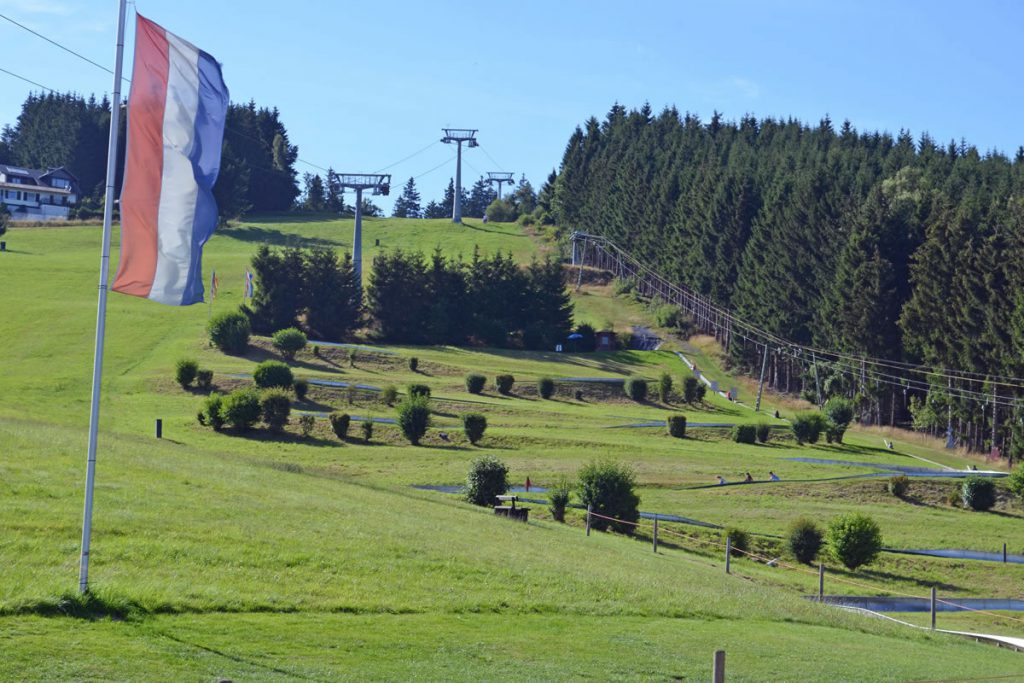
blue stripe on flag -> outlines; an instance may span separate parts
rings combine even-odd
[[[219,173],[224,126],[229,99],[229,93],[222,77],[220,65],[207,53],[200,51],[198,60],[199,88],[198,106],[195,124],[196,138],[190,157],[198,186],[197,203],[193,224],[191,261],[188,278],[183,296],[182,306],[203,302],[203,286],[201,266],[202,247],[212,235],[217,225],[217,204],[211,192]]]

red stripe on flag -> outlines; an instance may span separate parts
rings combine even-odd
[[[128,106],[128,137],[124,181],[121,196],[121,250],[118,270],[113,286],[114,291],[142,297],[149,296],[157,262],[157,227],[163,165],[163,126],[169,67],[168,42],[163,28],[137,14],[136,39],[132,83]]]

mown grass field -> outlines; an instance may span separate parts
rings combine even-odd
[[[658,555],[651,552],[644,527],[635,539],[582,532],[578,514],[563,526],[534,504],[529,526],[509,524],[448,494],[417,490],[410,485],[458,485],[477,454],[493,453],[509,464],[512,483],[545,484],[598,456],[631,462],[640,482],[641,508],[776,535],[801,513],[825,521],[841,511],[867,511],[880,520],[887,544],[897,547],[958,547],[1023,551],[1020,510],[1003,502],[994,514],[967,513],[940,503],[942,485],[914,485],[911,503],[883,494],[884,479],[819,481],[872,470],[864,466],[826,466],[785,460],[801,456],[886,464],[922,464],[913,455],[963,467],[967,462],[916,443],[887,451],[876,433],[853,433],[845,446],[800,447],[781,438],[766,446],[741,446],[724,439],[725,430],[693,429],[688,440],[670,439],[661,428],[624,428],[683,411],[692,423],[766,420],[717,397],[698,407],[628,402],[615,388],[563,383],[554,401],[541,401],[532,387],[537,378],[656,376],[666,370],[680,382],[686,368],[672,353],[560,354],[445,348],[361,347],[351,368],[346,349],[301,354],[293,365],[297,376],[375,385],[427,383],[435,399],[435,427],[421,448],[405,445],[391,425],[377,425],[373,443],[339,442],[321,419],[311,440],[302,439],[294,425],[286,438],[216,434],[194,420],[203,395],[178,388],[171,376],[175,360],[189,355],[214,371],[218,388],[236,387],[269,352],[261,339],[245,357],[223,356],[205,344],[206,307],[170,308],[114,294],[110,297],[92,567],[99,619],[52,616],[74,610],[81,514],[99,230],[79,227],[13,229],[0,265],[0,283],[8,301],[0,329],[5,348],[0,387],[0,679],[314,680],[645,679],[706,679],[713,649],[728,649],[730,680],[901,680],[1013,674],[1024,667],[1018,654],[859,617],[803,600],[816,589],[816,577],[739,559],[724,574],[717,532],[667,524]],[[834,576],[863,582],[873,591],[921,594],[936,582],[944,595],[1020,597],[1019,568],[889,555],[856,576],[835,569]],[[205,260],[222,278],[215,312],[240,302],[244,267],[258,243],[348,245],[352,222],[271,217],[222,230],[208,245]],[[430,251],[439,243],[449,252],[509,250],[524,261],[548,248],[511,225],[454,226],[446,221],[379,220],[363,226],[368,270],[375,244]],[[390,418],[394,411],[367,394],[314,387],[300,409]],[[581,318],[623,326],[643,322],[642,310],[591,291],[579,299]],[[462,379],[470,371],[517,376],[513,396],[467,394]],[[460,413],[476,409],[488,415],[489,431],[479,446],[470,446],[458,430]],[[781,474],[782,483],[705,488],[718,473],[733,481],[746,471],[765,479],[769,469]],[[953,623],[1012,633],[1013,619],[957,618]],[[828,592],[863,593],[864,589],[834,581]],[[156,417],[164,419],[164,440],[151,436]],[[411,355],[421,360],[418,373],[407,369]]]

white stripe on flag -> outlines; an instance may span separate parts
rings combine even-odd
[[[158,214],[158,254],[153,283],[149,298],[167,304],[181,304],[188,278],[191,259],[193,225],[198,189],[189,155],[195,142],[195,124],[198,107],[199,80],[198,75],[198,49],[168,32],[169,56],[168,87],[163,126],[164,151],[162,180]]]

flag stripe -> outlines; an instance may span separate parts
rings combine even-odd
[[[167,88],[169,61],[166,35],[163,29],[139,16],[136,23],[135,66],[129,104],[127,150],[121,208],[121,251],[119,265],[113,286],[116,291],[142,297],[149,297],[157,258],[157,226],[163,152],[163,123]]]
[[[192,235],[191,264],[184,294],[184,302],[201,301],[203,297],[200,259],[203,247],[212,235],[217,224],[218,210],[212,191],[219,173],[226,111],[229,103],[226,89],[223,82],[220,66],[212,56],[200,50],[198,54],[198,97],[195,124],[196,135],[190,157],[192,162],[197,189]]]
[[[169,62],[166,108],[163,123],[163,163],[157,225],[158,241],[157,260],[149,299],[178,306],[184,303],[183,297],[191,264],[192,236],[198,187],[195,180],[190,157],[193,151],[198,100],[198,50],[171,34],[167,34]]]

